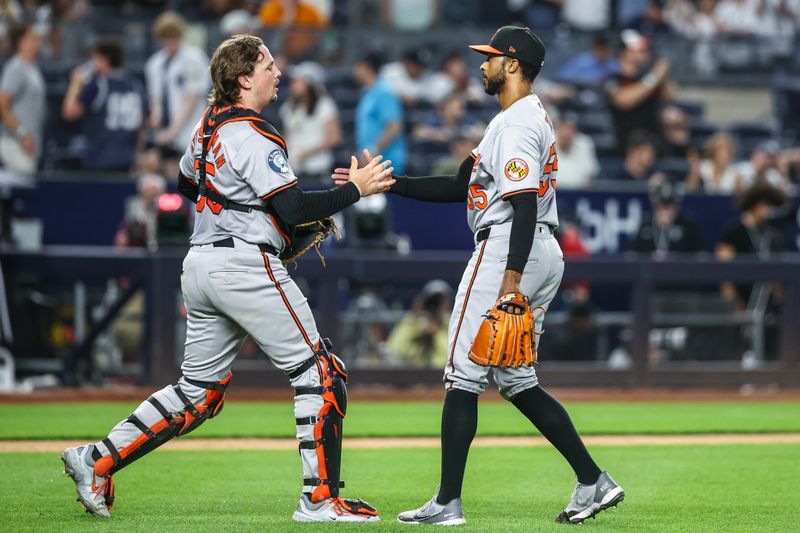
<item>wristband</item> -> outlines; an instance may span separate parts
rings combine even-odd
[[[17,139],[22,140],[28,133],[28,131],[20,124],[17,129],[13,132],[13,134]]]
[[[651,73],[646,74],[641,80],[641,82],[644,86],[648,88],[652,88],[656,86],[658,83],[656,77]]]

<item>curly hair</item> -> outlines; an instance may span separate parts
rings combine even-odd
[[[260,47],[264,44],[261,38],[255,36],[242,34],[229,38],[220,45],[215,52],[210,63],[210,70],[212,85],[209,102],[213,106],[224,106],[236,104],[240,97],[239,76],[253,74],[255,65],[259,59],[261,52]]]

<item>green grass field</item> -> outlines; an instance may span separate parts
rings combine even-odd
[[[656,434],[800,432],[800,402],[762,402],[652,403],[575,403],[565,405],[582,434]],[[62,404],[0,405],[0,439],[55,438],[98,438],[137,406],[131,403],[93,403],[84,405]],[[355,437],[437,436],[439,431],[441,402],[361,402],[350,403],[346,424],[347,435]],[[226,402],[223,414],[187,437],[293,437],[295,432],[291,402],[234,402]],[[479,421],[479,435],[530,435],[533,426],[507,402],[480,402]]]
[[[58,453],[0,453],[0,515],[3,531],[275,531],[362,530],[401,531],[409,528],[394,521],[397,512],[421,505],[435,492],[438,481],[439,449],[433,448],[347,449],[345,444],[343,477],[348,483],[343,495],[366,498],[381,511],[383,521],[377,525],[296,525],[290,520],[299,490],[300,466],[296,451],[158,451],[116,475],[117,501],[110,520],[95,519],[85,513],[74,499],[74,484],[62,474]],[[781,444],[747,445],[593,446],[593,456],[626,488],[626,502],[579,527],[592,531],[800,531],[800,446]],[[552,523],[568,500],[575,482],[570,469],[556,451],[548,447],[475,448],[471,451],[463,496],[469,531],[555,531],[570,527]],[[766,403],[674,403],[626,404],[576,403],[568,406],[579,429],[583,434],[800,432],[800,402]],[[41,438],[97,438],[133,408],[131,404],[90,404],[82,405],[0,405],[0,439]],[[438,434],[440,405],[434,402],[406,403],[354,402],[345,423],[348,436],[414,436]],[[288,437],[294,434],[290,404],[229,402],[223,414],[191,434],[196,437],[251,436]],[[510,406],[502,402],[481,404],[479,435],[533,434],[531,426]]]

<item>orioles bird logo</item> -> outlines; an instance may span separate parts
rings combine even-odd
[[[506,163],[505,168],[505,176],[512,181],[519,181],[523,179],[528,175],[529,169],[527,163],[523,159],[517,158],[513,158]]]

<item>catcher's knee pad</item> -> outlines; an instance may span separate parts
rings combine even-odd
[[[144,402],[125,420],[117,426],[132,425],[138,433],[131,443],[119,450],[109,438],[101,440],[108,452],[95,462],[95,472],[99,475],[110,475],[148,453],[174,437],[184,435],[199,427],[207,418],[212,418],[221,412],[224,402],[224,394],[231,377],[230,373],[220,382],[206,382],[183,378],[190,388],[189,395],[182,389],[180,384],[169,386],[155,393]],[[189,396],[200,397],[199,403],[193,403]],[[144,420],[156,420],[149,425]]]
[[[320,344],[316,354],[289,375],[293,380],[309,372],[319,373],[319,386],[295,386],[295,396],[312,395],[321,396],[322,404],[317,413],[310,416],[300,416],[296,418],[300,451],[313,449],[316,453],[317,477],[304,478],[304,486],[314,487],[311,498],[314,503],[332,497],[338,497],[339,488],[345,486],[340,477],[343,420],[347,410],[346,369],[341,360],[330,351],[331,345],[329,339],[324,339]],[[313,431],[308,431],[309,425]]]

